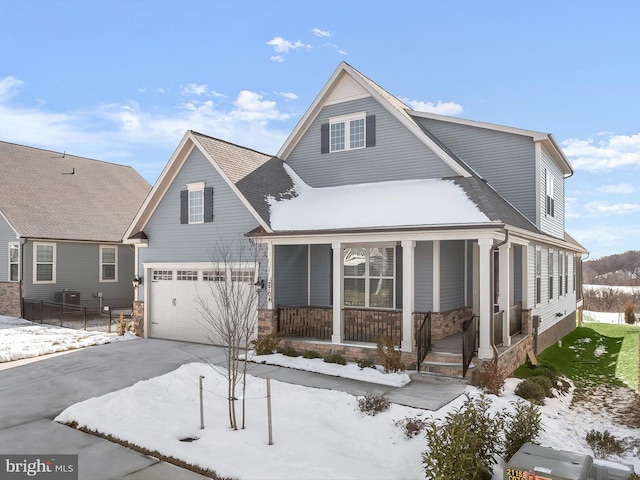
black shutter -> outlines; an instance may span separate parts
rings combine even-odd
[[[209,222],[213,222],[213,187],[208,187],[204,189],[204,221],[205,223]]]
[[[376,132],[375,115],[367,115],[366,118],[366,147],[374,147],[376,144]]]
[[[329,153],[330,149],[329,148],[329,124],[322,124],[321,127],[321,154]]]
[[[184,190],[180,192],[180,224],[188,224],[188,190]]]

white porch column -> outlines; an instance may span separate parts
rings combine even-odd
[[[499,309],[503,311],[503,339],[504,345],[511,346],[510,331],[510,315],[511,299],[512,295],[511,290],[512,279],[511,258],[511,246],[509,241],[507,243],[499,247]]]
[[[493,300],[491,297],[491,264],[490,259],[493,240],[488,238],[478,238],[479,256],[479,339],[478,357],[482,359],[487,359],[492,357],[491,340],[491,327],[493,307]]]
[[[432,312],[440,312],[440,262],[441,255],[440,254],[440,240],[433,240],[433,247],[432,272],[433,276],[432,281],[432,292],[433,296],[432,301]]]
[[[267,308],[273,311],[274,305],[273,299],[274,297],[275,274],[274,265],[274,255],[275,251],[274,246],[272,242],[268,242],[266,247],[267,251],[267,281],[266,285],[267,291]]]
[[[403,274],[402,291],[403,291],[402,302],[403,314],[401,350],[405,352],[412,352],[414,343],[414,327],[413,322],[414,302],[414,278],[415,241],[402,241],[402,270]]]
[[[344,283],[343,268],[344,249],[341,243],[332,243],[333,255],[333,333],[331,339],[332,343],[342,343],[343,335],[343,319],[342,319]]]

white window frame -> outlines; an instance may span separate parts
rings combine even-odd
[[[118,245],[100,245],[99,252],[99,282],[104,283],[111,283],[118,282]],[[113,263],[109,262],[105,263],[103,261],[103,250],[109,248],[114,249],[115,257],[115,262]],[[114,265],[115,272],[114,279],[105,279],[103,273],[104,273],[103,268],[104,265]]]
[[[20,264],[21,266],[21,255],[20,242],[8,242],[8,265],[7,278],[9,282],[19,282],[21,279],[20,270],[21,272]],[[17,264],[18,271],[18,275],[16,280],[11,278],[11,266]],[[12,248],[16,248],[18,254],[18,258],[17,262],[11,262],[11,252]]]
[[[366,112],[358,112],[358,113],[335,117],[329,119],[329,153],[362,149],[366,148]],[[363,120],[364,134],[362,146],[352,147],[351,144],[351,122],[357,120]],[[340,149],[334,149],[332,139],[332,126],[340,123],[344,123],[344,148]]]
[[[56,284],[56,270],[57,248],[57,243],[37,242],[33,242],[33,273],[32,284]],[[53,262],[37,262],[37,250],[38,246],[49,246],[53,247]],[[52,264],[52,279],[44,281],[37,281],[37,266],[40,264]]]
[[[346,308],[373,308],[381,310],[394,310],[396,306],[396,296],[397,280],[396,275],[397,263],[397,253],[395,248],[396,244],[378,244],[369,246],[359,245],[346,246],[345,248],[353,248],[364,249],[365,253],[365,271],[363,275],[349,275],[343,274],[343,279],[363,279],[365,283],[364,297],[365,301],[365,305],[345,305]],[[370,271],[371,259],[371,249],[393,248],[393,260],[392,275],[378,276],[380,275],[371,275]],[[392,304],[390,307],[371,307],[371,280],[392,280],[392,289],[393,293]],[[344,264],[342,270],[344,271]],[[344,298],[344,290],[343,295]]]
[[[548,252],[548,283],[549,293],[548,297],[549,301],[553,300],[554,296],[554,286],[555,256],[553,250],[549,249]]]
[[[534,299],[534,303],[537,305],[541,304],[542,296],[542,248],[536,247],[535,251],[534,264],[535,276]]]
[[[187,188],[188,192],[187,196],[188,212],[188,224],[200,224],[204,223],[204,196],[205,182],[198,182],[196,183],[187,184]],[[201,212],[197,220],[192,220],[192,216],[196,214],[192,212],[192,195],[194,195],[198,192],[201,196]]]
[[[550,173],[549,169],[545,169],[545,214],[550,217],[555,217],[555,209],[554,186],[554,182],[553,175]]]
[[[565,286],[564,285],[564,279],[565,277],[564,272],[564,268],[565,264],[564,257],[565,254],[562,252],[558,252],[558,297],[563,297],[565,293],[564,290]]]

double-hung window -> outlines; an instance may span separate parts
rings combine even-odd
[[[564,257],[565,262],[564,271],[565,280],[564,284],[565,292],[564,290],[565,295],[568,294],[569,289],[568,288],[569,268],[569,255],[567,252]]]
[[[56,243],[45,243],[35,242],[33,248],[33,255],[35,260],[33,263],[33,283],[56,283]]]
[[[204,185],[203,181],[198,183],[190,184],[187,185],[188,191],[188,223],[193,224],[204,223]]]
[[[554,254],[552,250],[549,250],[548,259],[548,272],[549,284],[548,282],[549,290],[549,300],[553,299],[554,295]]]
[[[351,150],[365,148],[366,144],[366,127],[365,120],[366,114],[364,112],[344,117],[338,117],[329,120],[330,146],[330,152],[334,152],[346,150]]]
[[[8,273],[9,271],[8,280],[11,282],[16,282],[20,280],[20,244],[17,242],[10,242],[8,248],[8,256],[9,266]]]
[[[564,254],[561,252],[559,252],[558,257],[558,296],[561,297],[564,293],[564,264],[565,266],[564,258]]]
[[[344,272],[344,305],[349,306],[357,306],[375,308],[394,308],[395,302],[395,249],[392,245],[366,248],[360,247],[345,248],[343,264]]]
[[[545,190],[545,201],[546,215],[549,216],[554,217],[555,211],[554,188],[554,180],[552,175],[547,168],[545,171],[545,181],[546,185]]]
[[[100,282],[117,282],[117,246],[100,245]]]
[[[536,305],[541,303],[541,284],[542,262],[542,251],[538,247],[535,251],[535,301]]]

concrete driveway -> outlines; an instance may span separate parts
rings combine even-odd
[[[127,387],[139,381],[165,374],[186,363],[201,361],[223,365],[225,352],[220,348],[203,345],[152,339],[141,339],[98,346],[0,371],[0,454],[79,454],[79,478],[90,480],[115,479],[165,479],[170,480],[204,479],[199,475],[167,464],[112,443],[51,421],[71,404]],[[435,410],[464,392],[465,383],[460,379],[425,377],[402,388],[397,388],[266,365],[252,365],[251,374],[300,385],[344,391],[356,395],[372,392],[388,392],[391,400],[396,403]]]

